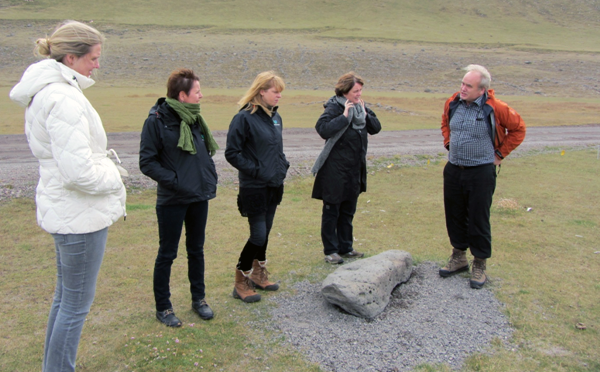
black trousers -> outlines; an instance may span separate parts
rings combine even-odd
[[[354,215],[356,211],[358,197],[354,198],[356,199],[345,201],[339,204],[330,204],[323,200],[323,205],[321,227],[321,236],[325,255],[329,255],[334,253],[343,254],[353,251],[353,227],[352,223]]]
[[[176,257],[183,226],[185,222],[186,232],[186,246],[188,262],[188,272],[192,301],[197,301],[205,298],[205,288],[204,277],[205,267],[204,252],[205,230],[208,212],[208,200],[189,204],[177,205],[157,205],[156,209],[159,232],[159,250],[155,263],[153,285],[157,311],[163,311],[172,307],[170,300],[170,281],[171,267]]]
[[[444,200],[446,223],[447,230],[451,245],[455,248],[463,251],[469,248],[474,257],[485,259],[491,257],[491,237],[490,210],[496,185],[496,168],[493,164],[489,164],[473,167],[460,167],[447,162],[443,172],[444,180]]]

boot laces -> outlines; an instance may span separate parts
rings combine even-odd
[[[459,265],[463,260],[461,255],[455,254],[453,253],[450,257],[448,265],[450,267],[454,267]]]
[[[261,281],[265,282],[268,281],[268,275],[270,275],[270,272],[265,268],[267,267],[261,267],[261,271],[260,275]]]
[[[485,269],[485,261],[475,260],[474,260],[472,264],[472,274],[474,277],[478,277],[482,276]]]
[[[245,277],[244,282],[245,285],[247,290],[253,290],[254,288],[253,282],[252,281],[249,276],[247,277]]]

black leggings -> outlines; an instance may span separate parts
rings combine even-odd
[[[237,266],[238,270],[247,271],[251,269],[253,260],[265,261],[268,241],[268,237],[272,227],[275,214],[277,207],[277,203],[268,204],[268,207],[266,211],[262,213],[248,217],[248,219],[250,230],[250,236],[240,255],[240,256]]]

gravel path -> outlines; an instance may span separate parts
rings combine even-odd
[[[33,197],[38,179],[38,162],[32,155],[24,135],[0,135],[0,202],[17,197]],[[370,164],[379,158],[407,155],[400,159],[394,159],[395,165],[414,164],[419,160],[415,155],[427,155],[434,159],[445,156],[446,152],[442,145],[442,139],[439,129],[430,130],[384,131],[369,138],[368,156]],[[526,139],[509,157],[513,158],[532,151],[548,147],[559,148],[574,148],[588,146],[596,146],[600,144],[600,125],[545,127],[536,127],[528,128]],[[323,141],[313,128],[301,129],[284,129],[284,151],[291,164],[287,177],[310,175],[310,170],[323,145]],[[138,168],[139,133],[134,132],[108,134],[109,148],[114,148],[118,153],[125,168],[130,172],[130,177],[124,180],[129,192],[155,187],[154,181],[142,175]],[[215,139],[221,148],[214,157],[220,185],[233,184],[237,179],[237,172],[226,161],[223,154],[226,140],[226,131],[214,131]]]
[[[460,275],[442,279],[438,274],[439,267],[435,263],[425,262],[415,267],[411,279],[394,290],[391,301],[382,314],[371,321],[353,316],[328,303],[320,293],[321,283],[299,282],[293,288],[296,293],[292,295],[283,293],[269,299],[278,305],[272,311],[274,322],[263,325],[285,334],[285,341],[290,343],[311,361],[317,363],[326,371],[407,371],[420,364],[427,363],[445,363],[457,369],[471,353],[486,352],[492,339],[498,339],[508,345],[512,330],[502,311],[502,306],[489,289],[474,290],[469,287],[468,278]]]

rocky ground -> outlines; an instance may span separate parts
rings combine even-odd
[[[101,68],[97,76],[98,84],[120,86],[154,86],[176,67],[192,67],[201,75],[204,87],[223,88],[248,86],[257,72],[272,68],[284,77],[289,89],[331,89],[340,73],[354,69],[366,78],[369,89],[389,91],[453,93],[462,75],[461,68],[470,63],[486,65],[495,77],[493,87],[504,94],[573,97],[597,97],[600,92],[598,81],[600,66],[596,54],[507,49],[492,45],[467,46],[403,44],[371,40],[345,41],[312,38],[306,34],[268,34],[262,33],[216,34],[200,29],[175,29],[97,25],[108,37]],[[493,337],[506,342],[512,331],[491,291],[470,289],[465,277],[440,279],[435,264],[425,263],[416,268],[411,282],[396,289],[387,310],[373,321],[367,321],[342,313],[322,300],[317,284],[297,283],[296,295],[275,297],[279,306],[274,310],[275,328],[285,334],[286,341],[298,348],[312,361],[331,371],[394,371],[407,370],[421,363],[446,363],[457,368],[471,352],[484,351]],[[0,25],[0,85],[11,86],[16,83],[27,66],[36,60],[31,53],[33,41],[51,31],[55,23],[32,21],[3,21]],[[24,135],[0,135],[0,203],[15,197],[33,197],[38,177],[37,161],[32,157]],[[442,159],[445,155],[439,130],[417,130],[398,132],[383,132],[370,138],[369,153],[370,164],[388,164],[382,158],[403,155],[400,162],[418,163],[417,154]],[[529,128],[526,140],[511,157],[546,149],[591,147],[600,145],[600,125]],[[288,176],[307,175],[324,142],[311,129],[285,129],[284,134],[284,150],[292,165]],[[116,149],[131,175],[125,181],[130,191],[154,187],[154,182],[140,174],[137,164],[139,133],[109,133],[109,146]],[[221,184],[235,184],[236,172],[226,163],[221,149],[214,158]],[[224,150],[226,132],[214,132],[217,141]],[[303,305],[308,302],[318,305],[308,313]]]
[[[495,339],[514,349],[509,343],[512,332],[509,322],[502,312],[502,306],[487,287],[478,291],[471,289],[465,274],[443,279],[438,274],[439,267],[436,263],[426,262],[415,267],[411,279],[394,290],[390,302],[382,314],[371,320],[355,317],[328,303],[321,294],[320,283],[299,282],[293,287],[294,295],[283,293],[271,299],[278,305],[271,311],[275,322],[269,321],[259,325],[284,333],[287,343],[306,354],[309,360],[320,365],[323,370],[339,372],[352,371],[408,371],[420,364],[447,364],[453,368],[459,368],[466,357],[472,353],[488,351],[491,340]],[[495,280],[495,285],[500,285],[499,280]]]
[[[174,29],[160,27],[93,24],[108,37],[102,59],[102,66],[97,75],[98,83],[119,86],[163,85],[164,78],[176,67],[191,67],[200,75],[204,88],[247,87],[259,71],[274,70],[283,76],[290,89],[321,89],[330,91],[341,73],[354,70],[365,78],[369,89],[388,91],[450,93],[455,91],[462,75],[461,68],[471,63],[481,64],[489,68],[494,78],[493,86],[505,95],[536,95],[582,97],[596,97],[600,92],[600,64],[595,53],[563,52],[518,49],[491,44],[487,45],[419,44],[412,42],[387,42],[379,40],[337,40],[318,37],[308,32],[273,33],[253,31],[228,34],[200,28]],[[11,84],[17,81],[27,66],[37,59],[31,53],[34,40],[52,31],[55,22],[3,20],[0,26],[0,82]]]

